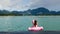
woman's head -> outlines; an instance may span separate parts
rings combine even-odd
[[[33,25],[37,25],[37,21],[35,20],[32,21]]]

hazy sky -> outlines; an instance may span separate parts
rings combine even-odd
[[[32,9],[40,7],[44,7],[50,10],[56,10],[56,11],[60,10],[60,0],[0,0],[0,9],[3,10],[3,9],[10,10],[21,10],[19,11],[23,10]]]

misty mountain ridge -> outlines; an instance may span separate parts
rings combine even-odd
[[[0,14],[10,14],[21,15],[60,15],[60,11],[51,11],[46,8],[42,7],[35,9],[30,10],[32,9],[29,9],[25,11],[12,11],[4,10],[0,10]]]

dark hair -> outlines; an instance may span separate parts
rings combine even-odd
[[[35,19],[34,24],[35,25],[37,25],[37,21]]]

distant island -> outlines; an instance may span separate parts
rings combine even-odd
[[[25,11],[12,11],[4,10],[0,10],[0,16],[31,16],[29,15],[33,16],[32,15],[36,16],[43,15],[60,15],[60,11],[51,11],[46,8],[42,7],[35,9],[29,9]]]

